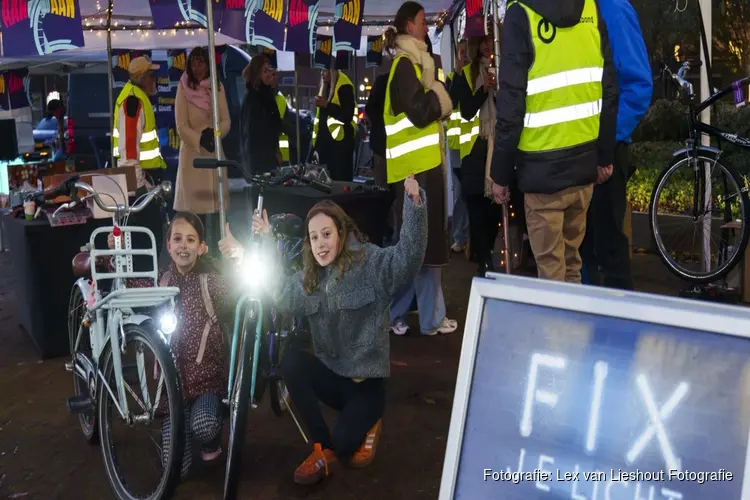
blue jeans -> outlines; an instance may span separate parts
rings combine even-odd
[[[453,190],[453,199],[454,203],[452,219],[452,243],[462,245],[466,245],[468,239],[469,229],[469,222],[467,209],[461,191],[461,185],[459,180],[454,171],[452,172]],[[451,150],[451,154],[455,153]]]
[[[406,317],[410,310],[416,294],[417,307],[419,314],[420,330],[425,333],[440,326],[446,315],[446,310],[442,287],[442,268],[423,266],[413,281],[396,292],[390,306],[391,325],[395,324],[400,321],[405,323]]]

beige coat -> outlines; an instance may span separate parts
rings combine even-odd
[[[200,146],[200,137],[204,128],[213,128],[212,108],[205,110],[189,102],[178,85],[175,104],[176,129],[181,141],[175,190],[174,209],[178,211],[188,211],[198,214],[211,214],[219,212],[217,173],[215,169],[195,169],[192,161],[197,157],[215,157],[215,152],[211,153]],[[219,111],[219,126],[222,139],[228,134],[231,124],[226,97],[223,87],[221,87],[218,95]],[[229,196],[227,175],[225,170],[224,181],[224,211],[229,210]]]

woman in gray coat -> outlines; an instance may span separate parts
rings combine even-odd
[[[427,243],[427,220],[426,197],[412,175],[404,181],[403,221],[399,242],[394,246],[383,248],[366,242],[354,223],[339,206],[328,200],[318,203],[308,212],[303,256],[304,269],[284,281],[273,294],[278,310],[307,317],[314,344],[314,353],[289,348],[282,362],[285,383],[295,406],[310,432],[314,443],[313,452],[295,471],[294,480],[299,484],[314,484],[330,474],[329,465],[339,460],[355,467],[364,467],[372,462],[380,432],[385,400],[386,381],[390,374],[389,303],[396,290],[413,279],[422,265]],[[227,230],[227,238],[219,243],[224,256],[241,261],[244,251]],[[322,416],[320,401],[341,413],[331,434]],[[267,215],[253,217],[253,229],[266,234],[269,230]],[[281,271],[272,275],[283,276]]]

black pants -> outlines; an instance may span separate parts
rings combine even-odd
[[[588,283],[595,285],[621,289],[633,290],[633,284],[631,272],[629,242],[623,230],[623,226],[626,206],[626,186],[631,174],[629,150],[627,143],[618,143],[615,156],[612,175],[608,181],[599,185],[595,185],[590,206],[588,210],[586,235],[579,250],[582,258],[584,271]]]
[[[502,208],[483,195],[465,195],[465,202],[469,218],[470,247],[473,260],[477,262],[480,274],[488,270],[494,270],[491,256],[499,229],[498,225],[502,220]]]
[[[346,463],[364,442],[367,433],[383,415],[385,403],[385,379],[367,379],[358,383],[349,378],[341,377],[329,369],[310,352],[290,348],[282,361],[282,370],[287,388],[297,411],[310,432],[312,441],[334,451],[339,459]],[[323,417],[319,401],[340,412],[338,419],[331,434]]]

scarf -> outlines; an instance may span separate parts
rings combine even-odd
[[[485,167],[485,185],[484,192],[485,196],[492,199],[492,180],[490,176],[490,171],[494,146],[494,141],[496,118],[496,104],[495,99],[496,93],[496,89],[492,88],[489,92],[479,112],[480,122],[480,126],[479,137],[488,141],[488,150]],[[481,88],[488,79],[490,64],[489,58],[483,56],[479,63],[479,69],[475,84],[476,89]]]
[[[211,109],[211,82],[210,78],[205,79],[200,82],[196,90],[189,85],[187,72],[184,72],[179,82],[182,92],[187,100],[189,102],[200,109],[207,110]]]

